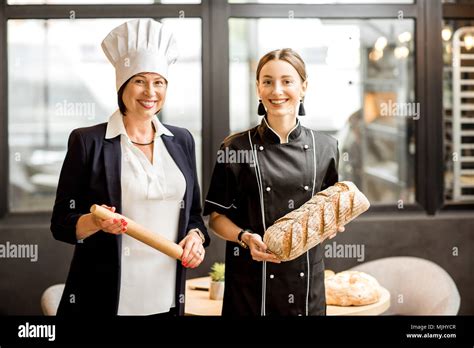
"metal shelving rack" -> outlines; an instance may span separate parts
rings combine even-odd
[[[453,52],[452,69],[453,73],[452,77],[453,97],[452,134],[453,150],[457,157],[453,164],[453,199],[459,201],[474,200],[474,90],[474,54],[470,53],[466,53],[466,45],[462,38],[466,35],[472,35],[474,38],[474,27],[462,27],[455,31],[453,38]]]

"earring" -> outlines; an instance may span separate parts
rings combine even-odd
[[[306,114],[303,102],[301,99],[300,102],[298,114],[300,116],[305,116]]]
[[[266,111],[264,106],[260,98],[258,108],[258,115],[262,116],[266,115]]]

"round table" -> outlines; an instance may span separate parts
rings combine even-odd
[[[222,300],[210,300],[209,295],[210,277],[203,277],[186,280],[186,292],[185,315],[204,316],[221,316]],[[388,290],[382,287],[381,289],[382,295],[379,301],[370,305],[360,306],[349,306],[345,307],[328,305],[327,307],[327,316],[356,315],[379,315],[386,311],[390,306],[390,294]]]

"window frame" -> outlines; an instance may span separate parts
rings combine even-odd
[[[435,33],[441,33],[441,0],[418,0],[413,4],[348,5],[344,4],[308,5],[280,4],[276,5],[260,4],[227,4],[227,8],[222,14],[227,15],[226,22],[230,18],[287,18],[290,10],[295,18],[307,18],[316,17],[320,19],[394,19],[402,11],[404,18],[415,20],[415,99],[425,111],[423,115],[431,115],[420,118],[415,124],[416,161],[415,170],[415,203],[404,204],[403,211],[410,212],[425,212],[430,215],[434,215],[441,207],[443,198],[442,171],[436,171],[434,175],[427,175],[433,172],[433,168],[442,168],[442,161],[436,157],[442,150],[442,144],[437,137],[441,133],[442,119],[441,104],[442,88],[441,83],[442,51],[440,35]],[[400,212],[396,202],[392,204],[373,204],[368,215],[391,212]],[[221,115],[226,115],[225,123],[229,126],[229,101],[227,97],[220,109]],[[220,45],[226,49],[221,51],[221,56],[229,62],[229,45],[227,32],[225,45]],[[437,25],[428,27],[428,18],[438,18]],[[221,70],[221,78],[228,81],[230,72]],[[432,84],[433,79],[440,80],[439,86]],[[229,132],[229,127],[222,134],[222,140]],[[432,129],[428,127],[434,122],[438,126]],[[229,95],[229,86],[222,86]],[[428,61],[424,57],[436,57]]]
[[[447,20],[470,20],[474,21],[474,4],[461,4],[443,3],[440,23],[440,27],[442,27],[442,21]],[[442,193],[443,197],[442,203],[440,205],[440,210],[445,211],[453,211],[474,210],[474,202],[470,203],[448,202],[444,200],[444,180],[442,181],[443,187]],[[444,163],[441,158],[441,172],[444,176]],[[442,129],[444,120],[441,112],[441,124],[440,128]],[[444,150],[444,136],[441,132],[441,137],[443,140],[442,145]],[[441,65],[439,69],[442,73],[443,66],[441,60]],[[441,93],[440,100],[442,100],[442,91]],[[441,101],[441,104],[440,108],[442,109],[443,106]],[[442,82],[442,76],[441,78],[441,84]]]
[[[9,212],[9,155],[8,132],[8,72],[7,21],[11,19],[69,19],[71,9],[75,12],[75,18],[86,19],[117,18],[179,18],[183,13],[186,18],[200,18],[202,38],[209,35],[210,26],[207,22],[209,17],[206,12],[210,9],[205,0],[200,4],[153,4],[131,5],[76,5],[72,4],[62,5],[8,5],[4,3],[0,3],[0,58],[2,62],[0,68],[1,89],[0,98],[0,114],[4,115],[0,122],[0,162],[0,187],[6,188],[0,192],[0,219],[5,218],[15,224],[19,222],[17,216],[23,217],[40,216],[50,218],[50,212]],[[210,64],[204,64],[208,59],[209,53],[204,51],[205,46],[203,41],[201,60],[202,68],[202,123],[204,127],[204,120],[209,114],[209,83],[203,77],[210,74]],[[209,139],[203,138],[202,143],[202,149],[208,146]]]
[[[233,18],[287,18],[290,10],[295,18],[348,19],[394,19],[403,10],[403,17],[415,20],[415,100],[419,102],[424,115],[415,124],[415,161],[415,203],[405,205],[403,209],[398,209],[397,204],[374,204],[369,211],[370,215],[393,212],[424,212],[431,216],[442,210],[470,210],[474,208],[474,204],[454,203],[445,204],[444,195],[444,176],[443,149],[442,80],[442,40],[440,35],[443,19],[474,18],[474,5],[441,4],[441,0],[418,0],[413,4],[360,4],[323,4],[319,5],[301,4],[233,4],[220,0],[202,0],[201,4],[88,5],[14,5],[0,4],[0,91],[0,112],[3,116],[0,121],[0,187],[5,187],[0,192],[0,222],[3,217],[39,215],[50,218],[48,213],[10,213],[8,195],[9,190],[8,103],[7,19],[46,19],[69,18],[69,11],[74,9],[76,18],[138,18],[142,17],[165,18],[178,18],[182,10],[186,17],[200,18],[202,31],[202,129],[206,131],[206,136],[202,138],[202,163],[203,199],[208,189],[217,151],[221,142],[229,133],[229,34],[228,19]]]

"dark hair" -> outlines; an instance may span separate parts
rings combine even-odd
[[[259,81],[259,77],[261,70],[266,63],[272,60],[282,60],[287,62],[293,66],[296,69],[303,83],[307,78],[306,68],[303,60],[299,54],[290,48],[284,48],[271,51],[264,55],[260,60],[257,67],[256,74],[256,80]]]
[[[122,85],[119,90],[117,94],[118,98],[118,104],[121,114],[125,116],[127,110],[122,98],[123,98],[123,94],[126,86],[129,82],[134,76],[132,76],[124,83]]]

